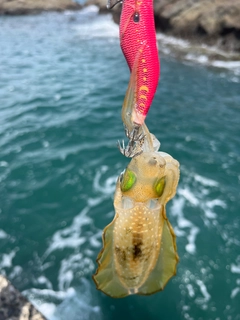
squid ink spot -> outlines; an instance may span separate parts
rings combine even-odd
[[[143,244],[141,237],[142,239],[142,234],[137,232],[133,234],[132,245],[133,243],[132,254],[134,262],[136,260],[141,260],[141,259],[143,255],[142,248],[141,248]]]
[[[135,244],[133,248],[133,260],[139,259],[142,255],[142,249],[141,251],[142,242],[138,242],[140,243]]]
[[[126,252],[118,247],[117,245],[115,248],[115,251],[119,262],[121,263],[125,262],[127,258],[126,257]]]
[[[138,276],[134,276],[128,277],[130,276],[123,276],[123,275],[120,277],[126,280],[134,280],[138,278],[140,277]]]
[[[135,12],[133,16],[133,20],[136,24],[137,23],[140,21],[140,14],[137,12]]]

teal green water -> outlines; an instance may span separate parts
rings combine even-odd
[[[148,297],[134,296],[118,300],[112,299],[97,291],[91,277],[96,268],[95,258],[101,247],[101,231],[113,218],[113,196],[117,177],[129,161],[120,154],[116,146],[116,141],[124,137],[120,115],[121,105],[128,82],[129,72],[119,47],[118,27],[111,22],[110,16],[98,16],[92,8],[81,12],[21,17],[1,17],[0,24],[0,264],[0,272],[4,274],[51,320],[110,319],[182,319],[235,320],[240,319],[240,196],[239,192],[240,182],[240,76],[237,72],[183,63],[165,55],[161,59],[161,81],[147,120],[149,128],[161,142],[161,150],[169,153],[181,163],[181,177],[176,197],[168,204],[167,213],[177,235],[177,242],[180,261],[176,277],[169,282],[164,291]]]

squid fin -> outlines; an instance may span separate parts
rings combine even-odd
[[[163,229],[160,251],[158,259],[154,268],[151,272],[148,278],[142,286],[138,289],[138,294],[143,295],[147,295],[155,293],[155,292],[163,290],[165,286],[172,276],[176,275],[176,266],[179,260],[178,253],[177,255],[176,238],[173,229],[165,214],[165,207],[163,207],[164,222]]]
[[[97,288],[109,296],[115,298],[119,298],[127,296],[129,294],[127,289],[122,285],[115,270],[114,262],[113,241],[113,232],[116,216],[115,216],[114,220],[104,229],[103,234],[103,249],[99,254],[97,259],[98,267],[95,275],[93,275],[93,279],[95,283]]]

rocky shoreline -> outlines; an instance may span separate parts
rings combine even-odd
[[[221,50],[237,54],[238,60],[240,53],[240,0],[162,0],[154,0],[154,5],[156,29],[164,34],[191,41],[195,45],[204,44],[217,47]],[[86,5],[96,4],[99,8],[99,12],[106,12],[106,0],[87,0]],[[121,9],[121,5],[117,5],[112,11],[114,22],[119,23]]]
[[[0,275],[0,319],[5,320],[46,320],[46,318],[38,311],[35,308],[6,278]]]
[[[189,55],[197,56],[197,60],[200,55],[209,62],[218,60],[223,61],[233,61],[240,62],[240,0],[154,0],[155,27],[161,34],[179,39],[187,40],[187,46],[176,46],[173,42],[167,43],[160,35],[159,42],[159,52],[166,53],[169,49],[175,57],[188,60]],[[0,0],[0,15],[11,15],[34,14],[46,11],[80,10],[83,6],[71,0]],[[95,5],[99,7],[99,13],[111,13],[115,22],[119,24],[121,9],[121,4],[116,5],[110,12],[106,7],[107,0],[86,0],[84,6]],[[114,3],[118,0],[110,0]],[[166,46],[164,49],[161,44]]]
[[[66,10],[78,10],[82,8],[83,7],[79,4],[70,0],[0,0],[0,15],[17,15],[32,14],[36,14],[45,11],[61,11],[59,12]]]
[[[180,38],[189,40],[195,44],[204,43],[208,45],[215,46],[225,51],[232,52],[240,54],[240,0],[154,0],[154,5],[156,29],[166,34]],[[33,14],[45,11],[79,10],[83,7],[81,5],[71,0],[0,0],[0,15],[7,15]],[[85,6],[93,4],[99,6],[99,13],[107,12],[106,4],[107,0],[87,0]],[[116,23],[119,23],[121,9],[121,5],[117,5],[111,12]],[[113,4],[116,1],[112,0]]]

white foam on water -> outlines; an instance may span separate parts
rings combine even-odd
[[[186,233],[185,231],[180,229],[178,226],[175,226],[174,229],[174,231],[177,237],[183,237],[187,234]]]
[[[231,292],[231,295],[230,296],[232,299],[235,298],[240,291],[240,288],[238,287],[234,288]]]
[[[90,5],[86,7],[85,7],[80,11],[79,12],[80,15],[85,15],[89,13],[98,13],[99,11],[99,7],[95,5]]]
[[[98,197],[94,198],[88,198],[87,200],[87,204],[90,206],[88,207],[93,207],[97,206],[103,201],[103,197]]]
[[[105,179],[104,175],[109,169],[109,167],[105,165],[102,165],[96,173],[93,179],[93,190],[98,196],[94,198],[90,197],[87,200],[87,204],[90,208],[99,206],[104,200],[111,198],[113,198],[114,193],[116,186],[117,179],[117,175],[109,176]],[[91,238],[91,240],[92,244],[94,242],[94,238],[96,239],[96,237]],[[97,238],[100,238],[98,234]],[[95,243],[97,247],[99,245]],[[112,211],[111,213],[111,218],[112,216]],[[108,216],[107,213],[106,216]]]
[[[240,265],[231,264],[231,272],[234,273],[239,273],[240,275]]]
[[[227,206],[225,202],[219,199],[212,199],[214,200],[207,201],[207,206],[212,209],[213,208],[216,206],[219,206],[225,209]]]
[[[220,69],[224,69],[232,73],[232,75],[228,73],[222,74],[223,77],[227,77],[231,82],[239,83],[240,81],[240,63],[237,61],[225,61],[209,59],[207,55],[199,55],[201,56],[195,55],[190,55],[190,54],[186,56],[186,60],[193,62],[196,62],[204,66],[213,67]]]
[[[211,296],[208,292],[207,289],[206,285],[202,282],[204,281],[198,279],[197,281],[196,279],[196,283],[199,287],[204,299],[204,302],[208,302],[210,300]]]
[[[91,247],[95,248],[99,248],[102,244],[102,240],[101,242],[102,236],[102,230],[99,230],[99,231],[93,234],[89,239],[89,240]]]
[[[157,33],[157,39],[159,42],[159,48],[164,54],[171,55],[171,54],[175,56],[180,54],[183,59],[184,60],[198,63],[202,65],[215,67],[215,68],[231,70],[235,75],[240,76],[240,65],[239,56],[236,54],[226,52],[222,50],[215,46],[201,45],[196,45],[186,40],[181,39],[173,36],[169,36],[161,33]],[[221,56],[223,60],[216,60],[212,58],[212,55],[216,56],[217,55]],[[230,80],[237,82],[240,81],[239,77]]]
[[[181,195],[192,204],[192,205],[197,206],[199,205],[199,201],[191,191],[188,187],[185,187],[180,189],[179,188],[178,193]]]
[[[211,270],[209,267],[201,269],[201,274],[199,274],[198,266],[203,264],[203,261],[198,261],[201,262],[196,264],[196,268],[191,271],[188,269],[184,269],[181,278],[179,286],[180,291],[181,289],[181,294],[183,297],[183,301],[182,299],[181,303],[185,303],[186,301],[186,295],[193,301],[188,305],[192,305],[192,303],[194,303],[199,307],[204,310],[208,308],[209,306],[209,301],[211,300],[211,296],[208,291],[208,289],[206,283],[205,283],[211,274]]]
[[[35,298],[40,298],[43,296],[47,296],[52,299],[58,300],[62,300],[69,296],[71,296],[75,293],[75,289],[70,287],[65,291],[55,291],[51,289],[40,289],[34,288],[23,291],[23,294],[27,296],[31,300]]]
[[[96,9],[93,7],[89,9],[93,10],[91,11],[85,11],[81,12],[87,16],[88,14],[89,16],[89,12],[92,14],[91,15],[90,19],[82,21],[83,22],[73,26],[73,28],[77,33],[80,38],[85,39],[102,38],[106,38],[109,40],[114,39],[118,40],[119,36],[119,26],[113,22],[112,15],[110,14],[98,15],[98,13],[94,11]]]
[[[76,320],[101,320],[102,314],[100,306],[96,305],[96,301],[93,301],[93,296],[96,292],[96,289],[86,279],[82,279],[80,287],[75,291],[74,295],[66,298],[57,308],[53,316],[50,320],[63,320],[67,319]]]
[[[78,254],[73,254],[67,257],[61,261],[61,265],[58,276],[58,281],[59,291],[63,291],[67,289],[71,286],[71,283],[75,276],[77,276],[77,278],[83,277],[87,275],[92,273],[95,267],[93,262],[91,258],[86,257],[81,253],[76,253]]]
[[[73,320],[101,320],[102,314],[100,306],[96,304],[95,297],[93,303],[93,295],[95,295],[96,290],[88,280],[82,279],[80,286],[74,289],[75,288],[70,287],[66,290],[62,291],[57,291],[46,289],[30,289],[23,292],[34,305],[47,319],[52,320],[64,320],[68,319]]]
[[[196,247],[195,243],[197,235],[199,232],[199,228],[197,227],[192,226],[192,229],[191,227],[190,232],[188,236],[187,237],[189,243],[186,245],[186,249],[189,253],[194,254],[196,251]]]
[[[67,288],[69,289],[65,291],[56,291],[49,289],[41,289],[31,288],[33,289],[29,289],[22,292],[41,313],[48,319],[52,319],[54,312],[56,311],[57,305],[66,299],[74,295],[75,293],[75,289],[71,288]]]
[[[8,277],[10,278],[8,279],[13,279],[21,274],[23,270],[22,267],[17,265],[18,266],[14,266],[11,272]]]
[[[194,174],[194,177],[195,181],[199,182],[200,183],[204,186],[214,187],[218,187],[219,183],[218,185],[218,182],[208,178],[202,176],[197,174]]]
[[[214,199],[212,200],[206,201],[204,205],[204,212],[206,217],[210,219],[215,219],[217,218],[217,214],[212,210],[216,207],[214,206],[219,206],[225,209],[227,207],[225,202],[219,199]]]
[[[104,173],[106,173],[109,168],[108,167],[108,166],[103,165],[105,166],[101,166],[99,170],[97,172],[95,176],[93,181],[93,185],[94,191],[96,191],[101,194],[109,197],[110,196],[112,195],[115,189],[117,178],[117,176],[116,175],[109,177],[102,183],[100,182]]]
[[[2,256],[0,262],[0,269],[7,268],[13,267],[12,266],[12,261],[16,254],[17,250],[15,249],[14,251],[13,249],[10,253],[6,254],[7,253],[2,254]]]
[[[186,287],[188,291],[189,296],[192,298],[195,296],[195,292],[192,284],[187,284]]]
[[[212,210],[205,209],[204,212],[206,217],[210,219],[215,219],[217,216],[217,214],[213,212],[212,211]]]
[[[210,62],[209,61],[209,60],[207,56],[205,55],[199,55],[191,53],[187,54],[185,57],[186,59],[191,61],[195,61],[201,64],[205,65]]]
[[[4,161],[0,161],[0,167],[7,167],[8,166],[8,162]]]
[[[240,61],[223,61],[215,60],[217,61],[213,61],[212,64],[214,66],[220,68],[234,69],[234,70],[238,68],[240,68]]]
[[[161,41],[159,46],[165,45],[169,45],[169,44],[180,47],[185,48],[186,48],[190,47],[190,43],[189,41],[174,37],[175,36],[168,36],[162,33],[158,32],[156,35],[157,40]]]
[[[215,208],[219,207],[226,209],[227,205],[223,200],[215,197],[211,198],[212,191],[215,193],[219,186],[218,182],[191,172],[185,172],[185,177],[181,182],[177,190],[177,195],[172,199],[170,210],[173,216],[177,217],[177,227],[173,226],[178,237],[182,237],[188,240],[185,246],[185,250],[192,255],[196,254],[197,247],[196,246],[196,239],[201,232],[206,232],[206,229],[204,230],[194,223],[196,217],[194,213],[195,211],[200,217],[206,227],[210,229],[215,228],[217,233],[222,237],[224,236],[224,231],[219,229],[218,220],[218,214]],[[227,235],[225,241],[229,241],[229,236]],[[187,214],[191,211],[193,215]],[[193,219],[192,221],[191,215]]]
[[[56,250],[61,250],[65,248],[72,248],[74,249],[79,247],[84,243],[86,242],[86,238],[81,235],[81,230],[84,225],[89,225],[92,221],[92,219],[87,215],[89,211],[89,207],[85,207],[73,220],[72,225],[61,230],[56,231],[51,240],[48,248],[44,254],[43,256],[43,260],[51,253]]]
[[[236,281],[237,287],[233,289],[232,289],[230,297],[233,299],[237,296],[240,291],[240,279],[239,277]],[[240,265],[231,264],[230,269],[231,272],[235,274],[240,274]],[[240,256],[238,256],[237,261],[239,261],[240,260]]]
[[[199,231],[199,228],[193,224],[190,220],[188,220],[184,217],[184,213],[183,213],[186,200],[183,197],[179,198],[175,197],[173,200],[171,210],[172,214],[177,217],[177,225],[179,230],[188,228],[190,230],[184,230],[184,233],[181,233],[181,236],[186,236],[188,243],[185,247],[186,251],[191,254],[194,254],[196,251],[196,247],[195,243],[197,235]],[[179,189],[178,192],[179,194]]]
[[[240,66],[239,55],[223,51],[215,46],[199,45],[195,45],[188,41],[171,36],[168,36],[161,33],[157,33],[157,39],[159,42],[159,50],[165,54],[175,56],[180,56],[183,60],[200,64],[201,65],[214,67],[219,69],[223,69],[230,70],[236,77],[228,77],[231,81],[236,82],[240,82],[240,77],[239,79],[240,71]],[[223,60],[216,60],[211,57],[217,55],[221,56]]]
[[[0,229],[0,239],[4,239],[8,237],[8,235],[4,230]]]
[[[188,182],[186,187],[178,189],[178,193],[186,199],[192,205],[200,208],[203,213],[205,218],[204,220],[204,224],[209,227],[211,226],[213,222],[216,223],[217,215],[215,211],[215,207],[220,207],[226,210],[226,204],[223,200],[214,198],[215,199],[210,199],[213,188],[218,188],[219,184],[217,181],[201,176],[197,174],[188,173]],[[193,190],[199,190],[194,193],[190,190],[189,183],[194,186]],[[192,178],[193,180],[191,184]],[[197,186],[196,183],[194,183],[197,182]]]
[[[52,317],[56,310],[57,306],[53,303],[41,303],[41,305],[40,306],[36,305],[37,304],[33,302],[33,303],[37,308],[38,307],[39,310],[41,309],[41,313],[48,319],[50,319]]]
[[[99,7],[95,5],[90,5],[88,6],[87,6],[78,11],[67,10],[63,12],[63,15],[68,16],[88,16],[92,14],[97,15],[99,11]]]
[[[43,275],[41,275],[41,276],[36,279],[36,280],[38,284],[42,284],[46,286],[48,290],[49,289],[52,289],[52,285],[50,281]]]

